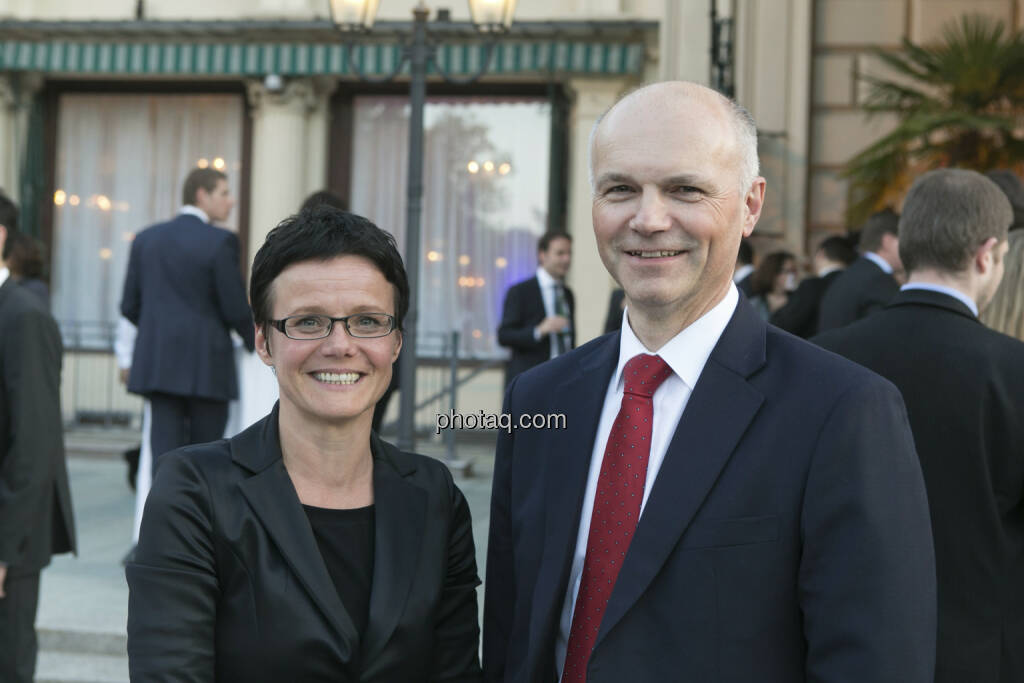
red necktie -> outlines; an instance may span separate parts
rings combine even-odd
[[[608,601],[638,522],[647,474],[653,418],[652,396],[660,384],[673,373],[671,369],[659,356],[640,354],[629,360],[624,369],[625,387],[621,405],[609,435],[599,475],[582,574],[569,634],[567,652],[562,679],[565,683],[585,683],[587,667]]]

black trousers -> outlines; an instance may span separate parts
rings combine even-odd
[[[148,395],[151,407],[151,420],[150,441],[154,472],[158,464],[160,456],[182,446],[219,440],[224,436],[228,414],[228,402],[222,401],[157,393]]]
[[[4,585],[6,597],[0,599],[0,680],[4,683],[32,683],[35,669],[38,645],[34,626],[38,603],[40,573],[34,573],[13,577],[7,576]]]

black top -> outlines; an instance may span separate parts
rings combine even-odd
[[[328,509],[303,505],[325,564],[343,605],[348,612],[361,638],[365,633],[368,620],[370,596],[374,564],[375,509],[373,505],[352,509]]]

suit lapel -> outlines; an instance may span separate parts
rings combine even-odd
[[[426,524],[427,494],[422,489],[407,482],[403,477],[415,470],[395,447],[381,441],[374,435],[372,439],[374,454],[375,538],[374,564],[368,623],[363,652],[366,661],[371,661],[384,647],[394,630],[403,612],[415,578]]]
[[[612,593],[595,646],[599,646],[604,637],[643,594],[662,567],[697,513],[763,401],[763,395],[749,384],[745,378],[764,364],[766,327],[746,301],[741,300],[731,320],[703,369],[673,436]]]
[[[278,412],[276,405],[270,416],[257,423],[232,440],[231,444],[234,461],[257,473],[238,484],[240,489],[286,562],[322,613],[340,637],[340,650],[345,661],[352,662],[359,650],[359,638],[352,620],[345,609],[324,563],[313,533],[290,478],[282,462],[277,421]]]
[[[557,620],[563,604],[574,552],[593,446],[608,384],[617,364],[620,338],[617,333],[610,335],[587,357],[580,360],[578,371],[555,390],[557,398],[552,405],[563,406],[567,424],[573,428],[553,432],[543,458],[545,490],[545,518],[544,548],[537,582],[534,588],[531,633],[553,633],[557,628]],[[542,646],[553,648],[554,642]]]

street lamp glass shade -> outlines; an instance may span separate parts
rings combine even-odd
[[[379,0],[329,0],[333,23],[343,30],[362,29],[369,30],[373,25],[377,11]]]
[[[471,19],[478,29],[485,31],[491,31],[496,30],[507,31],[512,24],[516,0],[468,0]]]

